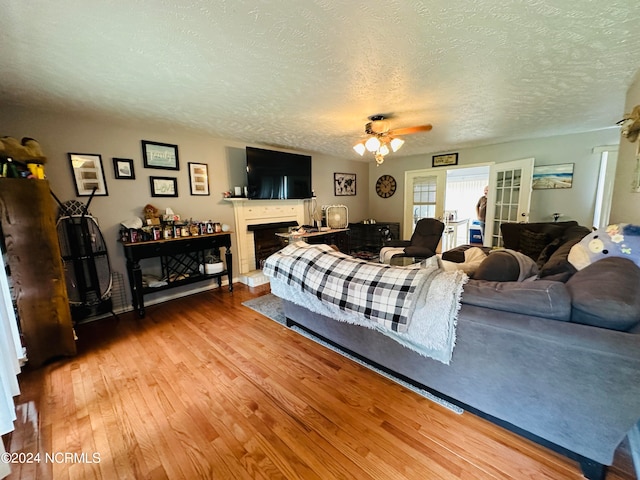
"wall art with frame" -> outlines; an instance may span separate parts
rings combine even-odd
[[[151,195],[153,197],[178,197],[177,178],[173,177],[153,177],[149,177],[150,181]]]
[[[210,195],[208,173],[208,164],[189,162],[188,165],[189,169],[190,187],[191,195]]]
[[[145,168],[150,168],[174,170],[179,170],[179,163],[178,146],[176,145],[142,140],[142,149]]]
[[[432,158],[432,167],[447,166],[453,166],[458,164],[458,153],[452,153],[448,154],[434,155]]]
[[[108,194],[102,161],[100,154],[68,153],[71,168],[74,182],[77,197],[96,195],[94,196],[107,196]]]
[[[135,180],[135,174],[134,167],[132,159],[118,158],[113,158],[114,173],[116,179],[126,179]]]
[[[356,174],[352,173],[334,173],[334,196],[356,196]]]
[[[533,178],[532,189],[536,190],[545,189],[563,189],[572,188],[574,164],[572,163],[565,163],[567,164],[562,164],[542,166],[534,166],[533,173]]]

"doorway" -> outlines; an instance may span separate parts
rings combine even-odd
[[[470,232],[477,232],[481,226],[477,222],[476,206],[485,189],[489,185],[490,171],[490,165],[455,168],[447,169],[446,180],[444,223],[451,222],[448,226],[449,244],[451,249],[459,245],[474,243],[482,243],[470,238]]]

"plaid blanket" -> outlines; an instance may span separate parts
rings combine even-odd
[[[301,242],[290,245],[266,259],[263,272],[266,276],[274,278],[300,290],[311,294],[319,300],[335,305],[344,311],[359,314],[391,331],[398,332],[407,332],[413,312],[423,304],[426,290],[439,271],[438,267],[422,268],[402,268],[381,264],[372,263],[337,252],[327,245],[311,245]]]

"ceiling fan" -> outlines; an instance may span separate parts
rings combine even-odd
[[[373,152],[377,165],[382,164],[385,156],[392,151],[395,152],[403,146],[404,140],[398,137],[405,135],[429,131],[432,129],[432,124],[427,124],[418,126],[390,129],[388,119],[391,115],[377,114],[368,117],[369,121],[365,126],[365,134],[370,137],[359,142],[353,147],[356,152],[362,156],[366,151]]]

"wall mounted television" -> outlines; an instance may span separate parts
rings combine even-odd
[[[312,157],[307,155],[295,154],[250,147],[246,147],[247,183],[247,198],[252,199],[306,199],[312,197],[312,184],[311,179]]]

